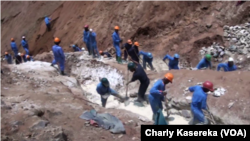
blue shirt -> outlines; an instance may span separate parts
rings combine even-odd
[[[99,83],[97,86],[96,91],[99,93],[97,94],[103,95],[107,93],[111,93],[111,88],[110,87],[106,87],[101,84],[103,83]]]
[[[157,80],[154,84],[150,91],[150,94],[156,99],[158,99],[158,101],[163,101],[164,99],[164,94],[163,96],[162,92],[165,91],[165,83],[164,85],[163,80],[159,79],[161,80]]]
[[[65,60],[65,56],[63,51],[61,47],[57,45],[54,45],[52,48],[52,49],[54,56],[54,57],[57,62],[64,61]]]
[[[196,67],[198,69],[211,67],[211,62],[206,60],[206,58],[203,58],[198,64]]]
[[[171,56],[167,54],[163,59],[164,62],[167,58],[169,61],[169,65],[168,63],[169,69],[179,69],[178,65],[179,61],[180,60],[173,58],[175,57],[171,57]]]
[[[89,41],[89,36],[90,34],[89,33],[91,32],[87,31],[84,30],[83,35],[84,39],[83,39],[85,43],[88,43]]]
[[[114,46],[119,45],[121,39],[120,38],[118,32],[114,32],[112,35],[113,43]]]
[[[220,63],[219,65],[218,63],[217,71],[219,71],[222,67],[226,73],[228,71],[233,71],[237,70],[237,69],[236,65],[234,65],[230,67],[229,68],[229,64],[227,63]]]
[[[154,58],[152,57],[153,58],[149,58],[148,53],[150,52],[146,52],[140,51],[139,54],[142,55],[143,55],[143,60],[150,61],[152,59]]]
[[[51,23],[48,21],[52,20],[48,17],[45,17],[45,20],[44,20],[46,24],[47,24]]]
[[[26,40],[22,40],[21,43],[24,48],[28,48],[28,44]]]
[[[11,42],[11,47],[13,50],[17,50],[17,47],[15,42]]]
[[[208,110],[207,109],[207,95],[203,90],[201,86],[197,85],[195,86],[189,87],[189,91],[192,92],[193,92],[192,102],[191,105],[191,109],[194,114],[195,118],[202,122],[204,121],[204,115],[202,111],[202,109]]]

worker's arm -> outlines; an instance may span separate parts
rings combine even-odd
[[[187,89],[191,92],[194,92],[196,86],[191,86],[193,87],[189,87],[189,89]]]
[[[140,50],[139,55],[147,56],[147,53],[142,51],[141,52]]]
[[[167,54],[163,59],[164,62],[167,58],[168,59],[173,58],[171,56]]]
[[[211,61],[209,61],[209,65],[208,63],[210,69],[212,69],[212,65]]]
[[[224,64],[223,63],[219,63],[221,64],[218,64],[217,69],[217,71],[220,71],[221,67],[224,68]]]
[[[150,93],[151,95],[153,95],[153,96],[163,96],[163,92],[161,90],[159,90],[159,86],[160,86],[160,81],[158,81],[157,83],[154,84],[154,86],[151,88]],[[158,82],[159,82],[159,83]]]
[[[138,76],[134,74],[133,75],[132,79],[128,82],[125,84],[127,85],[132,82],[136,81],[138,78]]]

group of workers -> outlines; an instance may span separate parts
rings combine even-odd
[[[11,38],[11,42],[10,45],[13,52],[14,53],[15,63],[18,64],[23,63],[21,62],[33,61],[33,60],[32,56],[30,56],[28,43],[25,37],[26,36],[22,36],[22,39],[21,44],[26,53],[25,54],[23,53],[18,52],[18,48],[15,42],[14,38]],[[5,60],[6,60],[8,64],[12,64],[13,63],[12,60],[13,60],[12,56],[9,52],[5,52]]]

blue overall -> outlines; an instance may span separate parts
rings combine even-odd
[[[98,57],[100,57],[100,56],[97,46],[96,37],[96,33],[94,32],[93,31],[91,35],[90,33],[90,37],[88,38],[90,38],[91,50],[93,54],[93,56],[94,58],[97,53]]]
[[[205,117],[203,112],[202,109],[208,110],[207,109],[207,101],[206,103],[207,99],[207,95],[203,90],[201,86],[197,85],[195,86],[189,87],[189,91],[192,92],[193,92],[193,94],[191,106],[191,112],[192,112],[194,116],[194,120],[199,120],[197,121],[203,122],[205,121]]]
[[[121,40],[119,36],[118,32],[115,32],[112,34],[113,44],[116,50],[116,55],[119,57],[121,57],[121,50],[119,44]]]
[[[53,65],[57,63],[59,63],[60,69],[61,71],[65,71],[64,70],[65,56],[63,51],[61,47],[57,45],[54,45],[52,48],[52,49],[54,56],[54,60],[52,62]]]
[[[152,66],[153,57],[151,58],[149,58],[148,53],[150,52],[146,52],[140,51],[139,54],[142,55],[143,55],[143,68],[146,69],[146,63],[148,63],[150,65],[151,69],[152,71],[153,69],[153,64]]]
[[[165,83],[164,85],[163,80],[159,79],[161,80],[159,80],[156,82],[154,84],[150,91],[150,93],[148,97],[151,108],[154,114],[157,114],[157,112],[159,109],[163,109],[162,102],[163,100],[164,102],[164,94],[163,96],[162,92],[165,91]]]
[[[211,67],[211,62],[206,60],[206,58],[203,58],[198,64],[196,67],[198,69]]]
[[[44,17],[46,18],[44,20],[48,30],[49,32],[51,29],[50,20],[52,20],[48,17]]]
[[[90,37],[89,39],[90,35],[90,32],[89,31],[85,31],[84,29],[83,36],[83,42],[86,44],[89,54],[91,54],[91,50]]]
[[[21,42],[22,45],[26,53],[26,55],[29,55],[29,51],[28,42],[27,41],[23,39]]]
[[[15,41],[11,42],[11,44],[10,44],[15,56],[19,55],[18,54],[18,49],[15,42],[13,42]]]
[[[75,52],[81,51],[81,49],[75,45],[73,45],[72,48],[73,48]]]
[[[5,59],[6,59],[8,64],[12,64],[12,56],[10,54],[6,54],[8,55],[5,55]]]
[[[168,63],[169,70],[174,69],[180,70],[179,69],[179,65],[178,67],[179,61],[180,60],[175,59],[175,58],[170,56],[170,55],[167,54],[163,59],[164,62],[167,58],[169,61],[169,65]]]
[[[23,55],[25,56],[22,56],[23,61],[26,62],[27,62],[26,56],[28,55]]]
[[[230,67],[229,68],[229,64],[227,63],[220,63],[219,65],[218,63],[217,71],[220,71],[221,68],[225,69],[224,70],[224,72],[230,71],[234,71],[238,69],[237,68],[236,65],[234,65]]]
[[[101,84],[103,83],[99,83],[97,86],[96,90],[98,94],[103,95],[108,94],[115,95],[119,94],[117,92],[109,87],[105,87],[105,86]],[[104,99],[101,95],[101,102],[104,104],[106,104],[108,98],[106,99]]]

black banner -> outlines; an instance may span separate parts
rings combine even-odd
[[[213,138],[222,139],[248,139],[249,141],[249,125],[199,125],[201,126],[195,125],[142,125],[141,128],[141,140],[144,141],[152,139],[157,138],[157,141],[159,141],[159,139],[164,140],[171,138],[170,139],[186,138],[187,140],[187,137],[198,138],[209,139]]]

